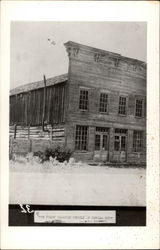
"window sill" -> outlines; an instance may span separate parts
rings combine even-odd
[[[118,116],[123,117],[127,117],[127,114],[118,114]]]
[[[88,153],[88,150],[76,150],[75,148],[75,153]]]
[[[109,115],[109,113],[107,112],[99,112],[100,114],[105,115]]]
[[[135,116],[136,119],[142,119],[144,117],[141,117]]]
[[[79,112],[89,112],[89,110],[85,110],[79,109]]]
[[[141,151],[137,152],[132,151],[133,154],[142,154],[145,153]]]

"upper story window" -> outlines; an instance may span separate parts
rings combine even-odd
[[[119,107],[118,114],[122,115],[126,115],[126,97],[120,96],[119,99]]]
[[[137,117],[142,117],[143,111],[143,100],[141,99],[136,99],[135,115]]]
[[[100,93],[100,112],[105,113],[109,112],[108,111],[108,94],[104,93]]]
[[[88,90],[84,89],[80,89],[79,105],[79,109],[82,110],[88,110]]]
[[[133,150],[134,152],[138,152],[142,151],[143,141],[143,131],[134,131],[133,134]]]

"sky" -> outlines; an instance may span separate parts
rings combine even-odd
[[[145,22],[28,22],[30,21],[22,22],[11,22],[11,58],[10,62],[11,68],[10,85],[11,89],[24,84],[36,81],[42,80],[44,73],[47,78],[62,74],[67,73],[68,69],[68,58],[64,44],[66,41],[72,41],[86,45],[109,51],[121,54],[123,56],[129,57],[141,60],[146,62],[147,38],[147,26]],[[52,45],[51,41],[55,41]]]

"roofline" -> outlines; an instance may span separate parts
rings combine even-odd
[[[40,81],[32,82],[27,84],[21,85],[15,88],[10,90],[10,96],[18,94],[27,92],[37,89],[44,88],[44,81],[42,80]],[[60,75],[54,77],[48,78],[46,80],[46,87],[55,85],[59,84],[68,80],[68,73]]]
[[[64,43],[64,46],[75,46],[79,48],[81,48],[86,51],[90,51],[95,52],[106,55],[108,55],[124,60],[132,61],[136,62],[140,64],[143,64],[145,66],[147,63],[143,61],[137,59],[124,56],[123,56],[120,54],[109,51],[104,50],[97,48],[91,46],[85,45],[71,41],[67,41],[69,42]]]

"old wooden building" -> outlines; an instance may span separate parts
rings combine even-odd
[[[78,159],[111,162],[123,162],[144,163],[146,159],[146,63],[138,60],[122,56],[118,54],[68,41],[65,45],[69,59],[69,63],[68,74],[63,75],[42,81],[21,86],[11,90],[10,101],[10,135],[12,139],[12,150],[16,152],[22,152],[42,150],[46,147],[52,147],[59,144],[73,151],[73,155]]]

